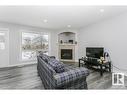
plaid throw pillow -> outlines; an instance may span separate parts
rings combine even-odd
[[[49,63],[52,68],[57,72],[55,73],[61,73],[65,71],[65,69],[64,64],[63,64],[59,61],[55,59],[50,59]]]

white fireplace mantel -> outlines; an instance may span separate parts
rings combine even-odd
[[[77,45],[78,47],[77,42],[77,38],[76,40],[77,37],[76,32],[62,32],[58,34],[58,57],[60,61],[74,62],[76,61],[77,55],[76,57]],[[63,59],[61,58],[62,54],[61,56],[61,50],[63,49],[72,49],[72,59],[65,59],[67,58]]]
[[[75,46],[77,44],[59,44],[59,46]]]

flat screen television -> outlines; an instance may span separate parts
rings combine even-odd
[[[102,47],[86,47],[86,56],[88,57],[99,58],[103,56],[104,52],[104,48]]]

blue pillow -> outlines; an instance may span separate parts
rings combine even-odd
[[[55,59],[51,59],[49,62],[50,66],[57,72],[55,73],[61,73],[65,71],[65,69],[64,64],[63,64],[59,61]]]

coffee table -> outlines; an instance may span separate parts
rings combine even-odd
[[[111,72],[111,62],[105,62],[103,61],[102,63],[98,62],[96,64],[88,61],[84,58],[80,58],[79,61],[79,67],[83,66],[87,66],[86,67],[91,69],[95,69],[99,71],[101,76],[103,76],[103,74],[105,71],[110,72]],[[98,68],[95,68],[96,67]]]

